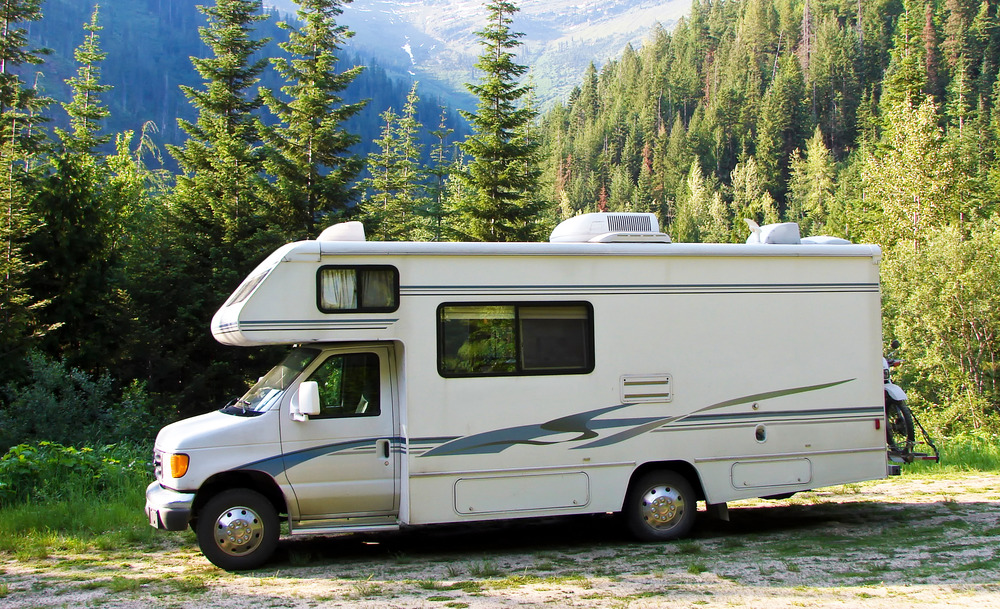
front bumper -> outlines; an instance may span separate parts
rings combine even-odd
[[[178,531],[186,529],[192,517],[192,508],[195,497],[195,493],[184,493],[165,488],[156,481],[147,486],[145,510],[150,525],[156,528],[174,531]]]

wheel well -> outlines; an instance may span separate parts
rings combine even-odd
[[[283,494],[280,488],[271,476],[258,471],[230,471],[214,475],[205,482],[197,492],[193,507],[193,513],[196,518],[202,507],[214,496],[223,491],[235,488],[246,488],[261,493],[274,507],[279,514],[287,513],[287,505]]]
[[[705,496],[702,484],[698,473],[694,466],[685,461],[661,461],[657,462],[648,462],[641,465],[633,472],[629,482],[629,489],[633,485],[635,481],[644,475],[652,471],[658,471],[667,470],[675,472],[683,476],[690,484],[698,500],[704,500]]]

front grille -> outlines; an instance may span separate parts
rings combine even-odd
[[[651,216],[647,215],[640,215],[610,214],[607,219],[610,232],[653,232]]]
[[[162,453],[158,450],[154,450],[153,457],[153,465],[154,475],[157,481],[162,479]]]

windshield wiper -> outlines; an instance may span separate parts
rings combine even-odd
[[[240,397],[231,399],[221,410],[223,412],[229,414],[237,414],[236,408],[238,407],[241,414],[245,416],[249,416],[259,414],[254,411],[248,410],[247,407],[252,404],[250,402]]]

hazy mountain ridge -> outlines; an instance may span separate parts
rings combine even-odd
[[[156,125],[155,142],[160,145],[181,143],[188,136],[178,127],[177,118],[194,121],[198,114],[179,87],[183,85],[199,88],[204,85],[191,63],[191,56],[206,57],[210,50],[200,39],[198,29],[206,25],[206,18],[195,7],[200,4],[211,4],[213,0],[102,0],[99,11],[100,47],[108,56],[100,64],[101,82],[113,87],[99,96],[111,113],[103,123],[105,132],[138,131],[148,122]],[[93,4],[70,0],[44,0],[42,20],[27,25],[31,46],[51,48],[42,66],[26,66],[21,70],[26,81],[36,83],[44,94],[63,103],[72,93],[64,80],[75,74],[78,67],[73,58],[74,50],[84,39],[83,25],[91,16]],[[344,93],[345,103],[370,99],[366,108],[345,124],[347,130],[362,137],[355,151],[364,155],[373,149],[372,141],[382,128],[379,114],[391,107],[401,110],[413,78],[404,71],[383,65],[380,59],[347,45],[338,55],[342,71],[359,64],[368,66]],[[440,120],[442,96],[434,93],[431,83],[420,82],[418,118],[429,129],[436,128]],[[258,56],[265,58],[281,54],[278,43],[287,39],[287,33],[277,27],[278,14],[257,24],[256,36],[272,39]],[[261,75],[261,86],[277,91],[287,83],[269,66]],[[57,104],[51,108],[52,126],[66,128],[69,119]],[[466,126],[457,113],[449,109],[449,127],[456,129],[456,138],[466,132]],[[422,134],[424,145],[432,143],[430,136]],[[268,112],[261,110],[264,120],[272,120]],[[163,159],[172,167],[172,160],[166,154]]]
[[[593,61],[599,66],[619,55],[628,42],[638,47],[656,23],[669,27],[688,11],[690,4],[687,0],[593,0],[585,3],[578,0],[526,0],[517,4],[520,10],[513,18],[513,30],[524,33],[517,61],[530,67],[539,103],[545,106],[565,97],[579,83],[588,64]],[[430,77],[446,84],[455,102],[467,107],[475,103],[465,92],[464,83],[476,80],[473,66],[480,51],[476,32],[485,26],[486,13],[481,0],[355,0],[346,6],[339,22],[356,32],[350,46],[372,53],[388,63],[408,69],[420,80]],[[267,0],[283,11],[294,12],[297,8],[292,0]]]

